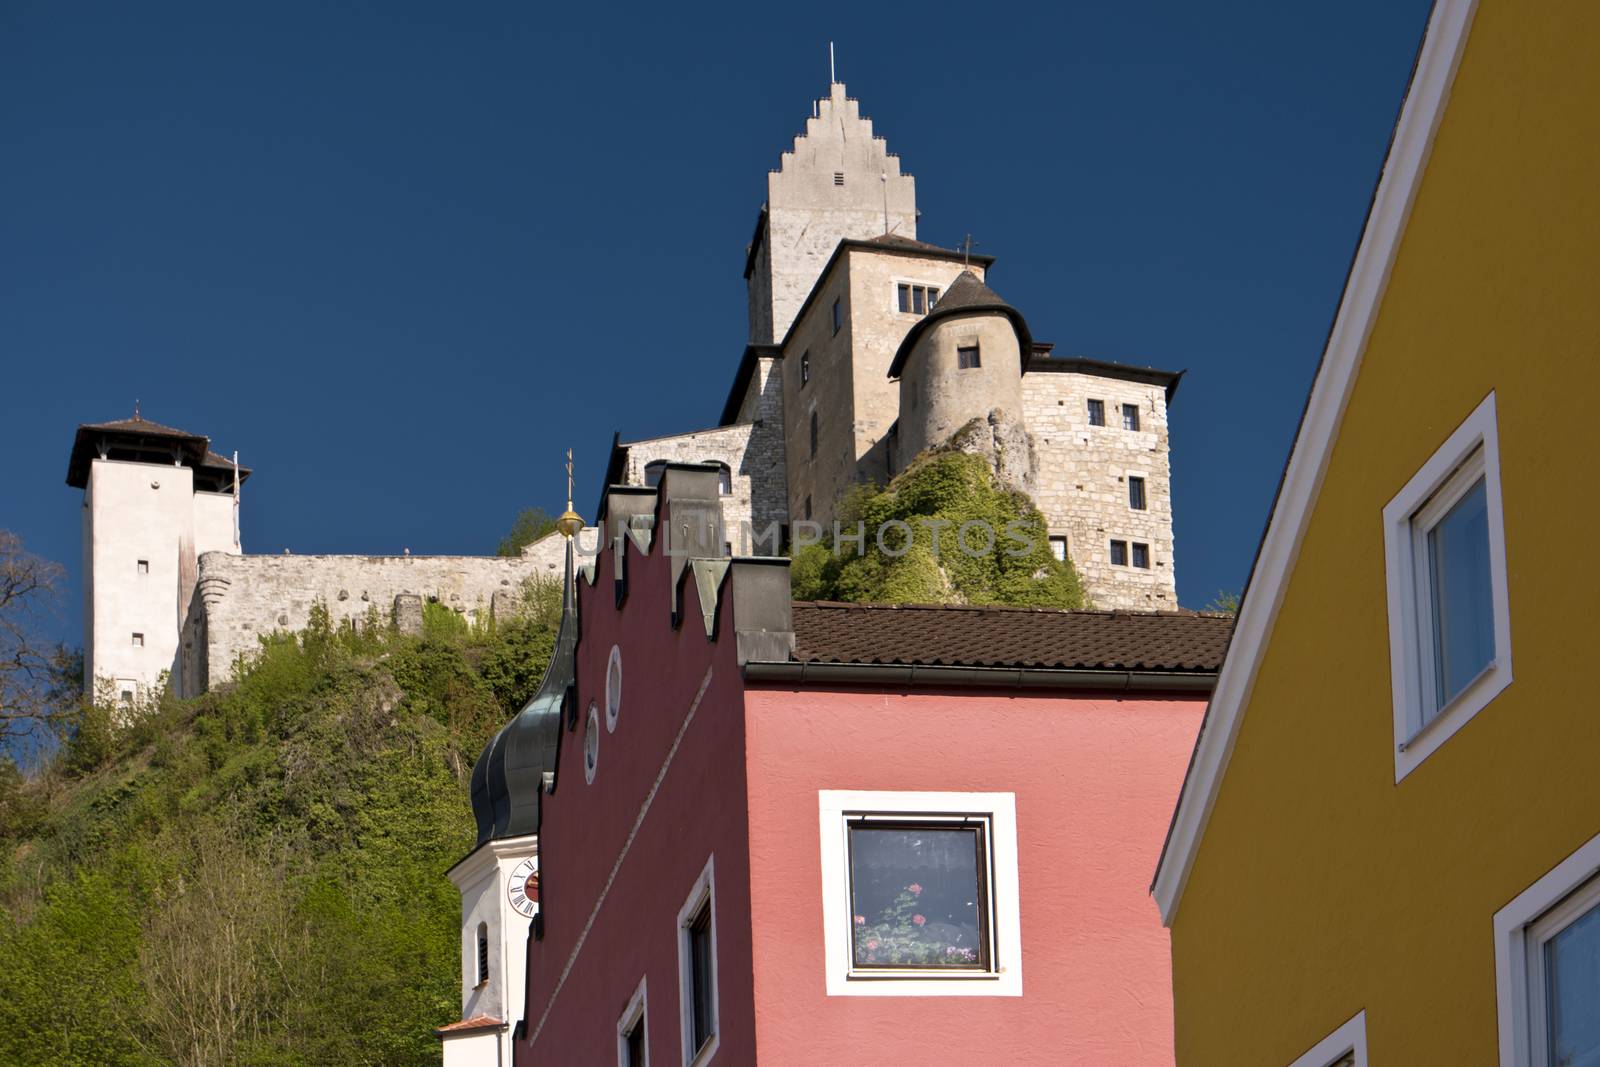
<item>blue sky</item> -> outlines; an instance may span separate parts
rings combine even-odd
[[[743,255],[770,169],[826,88],[828,40],[836,41],[839,76],[917,181],[921,238],[951,245],[968,233],[997,261],[990,281],[1058,352],[1189,370],[1171,412],[1178,582],[1187,607],[1243,585],[1332,315],[1428,12],[1425,0],[1354,0],[1338,5],[1241,4],[858,5],[830,26],[812,5],[590,7],[552,14],[549,5],[10,3],[0,7],[0,524],[73,572],[58,628],[78,638],[79,494],[62,483],[74,426],[132,414],[206,434],[257,471],[245,489],[244,544],[252,552],[488,553],[522,505],[561,506],[563,449],[575,449],[581,510],[591,510],[612,431],[638,438],[714,424],[746,336]]]

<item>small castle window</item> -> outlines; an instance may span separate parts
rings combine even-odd
[[[728,465],[718,463],[719,491],[720,495],[732,495],[733,489],[731,475],[731,471]]]
[[[1055,560],[1065,562],[1068,557],[1068,539],[1064,536],[1050,536],[1049,541],[1051,555]]]
[[[1150,561],[1149,544],[1132,543],[1132,564],[1135,568],[1150,569]]]
[[[488,936],[487,924],[480,922],[477,928],[477,984],[481,986],[487,982],[489,977]]]
[[[1129,505],[1132,510],[1146,510],[1147,506],[1145,486],[1145,477],[1131,476],[1128,479]]]
[[[833,179],[833,184],[836,186],[844,186],[844,172],[834,172]]]
[[[842,316],[842,308],[840,299],[836,299],[833,303],[832,308],[832,331],[835,336],[841,331],[843,319]]]
[[[970,346],[961,346],[957,348],[958,369],[975,369],[981,366],[980,352],[977,343]]]
[[[1122,425],[1125,430],[1136,431],[1140,430],[1139,410],[1136,404],[1122,404],[1121,408],[1122,416]]]
[[[800,362],[800,382],[803,388],[809,381],[810,375],[809,350],[805,350],[802,354]]]
[[[817,413],[814,409],[810,414],[809,431],[809,440],[810,456],[814,458],[817,454],[818,444],[818,417]]]
[[[132,634],[132,646],[137,647],[144,647],[145,641],[144,634],[136,632]]]
[[[133,703],[134,695],[133,690],[125,689],[120,692],[120,703],[125,706],[129,706]]]
[[[940,291],[937,287],[910,283],[899,283],[897,287],[897,306],[900,313],[923,314],[932,310],[938,298]]]
[[[806,520],[812,519],[812,497],[808,494],[804,499],[803,510],[804,516]]]
[[[1110,561],[1113,566],[1126,566],[1128,562],[1128,543],[1123,540],[1111,540],[1110,545]]]
[[[1096,399],[1088,399],[1087,404],[1088,421],[1090,426],[1105,426],[1105,410],[1103,401]]]
[[[149,573],[149,562],[146,560],[138,560],[136,564],[136,570],[138,574],[145,575]]]

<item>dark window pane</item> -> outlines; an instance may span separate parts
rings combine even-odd
[[[1481,478],[1427,534],[1427,553],[1431,588],[1436,700],[1441,709],[1492,661],[1495,655],[1485,482]]]
[[[690,948],[692,980],[692,1030],[693,1046],[697,1052],[714,1034],[714,1010],[712,1002],[712,968],[714,964],[711,948],[711,914],[708,902],[691,921],[688,929]]]
[[[1135,431],[1139,430],[1139,411],[1137,406],[1132,404],[1122,404],[1122,411],[1123,429]]]
[[[1127,564],[1127,542],[1119,540],[1112,540],[1110,543],[1110,555],[1112,565],[1122,566]]]
[[[972,369],[980,366],[980,355],[978,346],[967,346],[957,348],[958,364],[959,369]]]
[[[1146,510],[1145,487],[1145,479],[1141,477],[1130,477],[1128,481],[1130,508],[1137,510]]]
[[[930,312],[938,300],[939,294],[939,289],[931,287],[928,290],[927,302]]]
[[[643,1067],[645,1060],[644,1052],[645,1044],[645,1023],[642,1016],[626,1034],[626,1067]]]
[[[986,885],[981,873],[988,869],[981,826],[924,826],[859,822],[849,826],[854,959],[855,967],[982,968],[988,967]]]
[[[837,298],[832,305],[832,327],[835,334],[839,332],[842,326],[842,311],[840,302]]]
[[[809,443],[811,456],[815,457],[818,445],[818,418],[817,414],[814,410],[810,415],[809,432]]]
[[[900,312],[907,313],[911,312],[911,286],[904,284],[898,285],[898,308]]]
[[[1132,546],[1132,565],[1137,568],[1149,569],[1150,565],[1149,554],[1149,545],[1135,542]]]
[[[925,289],[919,285],[912,288],[912,308],[914,313],[922,314],[925,310]]]
[[[1087,401],[1089,425],[1094,426],[1105,426],[1104,402],[1100,400],[1091,399]]]
[[[809,381],[810,372],[809,367],[809,352],[807,351],[802,354],[800,365],[800,378],[802,386]]]
[[[1600,908],[1594,908],[1581,916],[1544,944],[1547,1031],[1549,1036],[1548,1063],[1562,1065],[1587,1065],[1600,1061],[1600,1011],[1595,1010],[1600,1001]]]

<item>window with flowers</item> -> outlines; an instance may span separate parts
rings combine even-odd
[[[989,960],[987,908],[987,819],[911,822],[860,817],[848,823],[852,916],[852,970],[869,971],[895,969],[987,969]]]
[[[823,882],[824,964],[828,995],[1019,996],[1022,991],[1015,794],[991,793],[822,790],[818,794]]]

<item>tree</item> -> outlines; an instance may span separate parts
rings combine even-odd
[[[59,643],[52,645],[39,631],[44,616],[53,608],[64,570],[57,564],[27,552],[20,537],[9,531],[0,530],[0,743],[13,744],[22,740],[41,741],[40,728],[54,723],[78,694],[72,691],[76,683],[67,677],[75,658]]]
[[[516,517],[509,532],[499,543],[496,550],[496,555],[512,557],[521,555],[525,547],[555,530],[557,521],[541,507],[529,507],[520,511]]]

